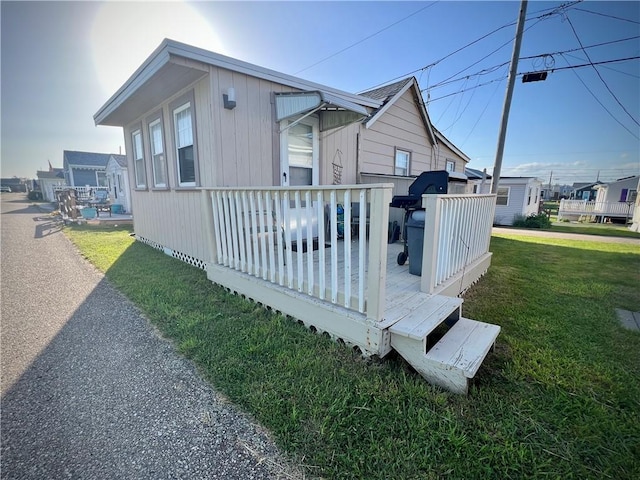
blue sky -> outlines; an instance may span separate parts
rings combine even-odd
[[[108,2],[1,2],[1,176],[35,177],[36,170],[62,165],[62,150],[82,150],[117,154],[123,146],[122,129],[94,126],[93,115],[165,37],[180,41],[351,92],[359,92],[411,74],[418,78],[433,124],[472,159],[469,167],[493,169],[507,74],[520,2],[453,1],[397,2]],[[546,184],[553,171],[552,183],[613,179],[640,173],[640,59],[575,68],[565,67],[640,56],[640,2],[549,2],[529,1],[518,73],[548,69],[547,81],[523,84],[518,76],[514,92],[501,174],[512,176],[539,176]]]

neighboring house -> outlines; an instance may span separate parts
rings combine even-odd
[[[89,152],[71,151],[64,150],[63,155],[63,166],[66,185],[76,187],[107,187],[106,166],[111,154]]]
[[[589,182],[591,183],[579,182],[573,183],[571,192],[569,197],[570,199],[591,201],[595,200],[597,193],[596,187],[603,183],[598,181],[596,182]]]
[[[514,220],[521,216],[526,217],[539,212],[540,193],[542,188],[542,182],[538,179],[534,177],[500,177],[497,190],[496,207],[494,218],[494,224],[507,226],[513,224]]]
[[[356,152],[356,163],[359,176],[358,183],[369,183],[387,181],[394,183],[394,194],[405,195],[410,184],[416,176],[425,171],[445,170],[451,173],[464,174],[465,166],[471,160],[432,125],[423,100],[416,77],[409,77],[391,84],[359,94],[382,102],[380,107],[372,111],[367,119],[353,127],[358,136],[359,148]],[[451,187],[455,190],[459,183],[452,183]],[[461,191],[449,191],[449,193],[465,193]]]
[[[568,199],[573,191],[573,187],[569,185],[564,185],[556,184],[551,186],[551,188],[547,185],[546,187],[543,183],[543,189],[541,194],[541,198],[548,200],[553,200]]]
[[[132,213],[131,199],[126,155],[121,155],[111,154],[105,168],[108,183],[110,200],[113,205],[118,204],[122,205],[124,212]]]
[[[64,168],[55,168],[50,166],[49,170],[41,171],[37,171],[37,181],[39,189],[42,195],[42,199],[49,202],[53,202],[57,200],[54,191],[54,187],[66,185],[64,172]]]
[[[3,187],[9,187],[11,190],[11,192],[27,192],[26,180],[16,177],[10,178],[4,178],[0,179],[0,185]]]
[[[595,200],[597,202],[610,203],[620,202],[634,204],[636,199],[640,182],[640,176],[636,175],[619,179],[615,181],[599,185],[595,187],[597,192]]]

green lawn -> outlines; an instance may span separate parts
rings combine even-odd
[[[458,396],[429,385],[394,354],[382,360],[363,360],[350,349],[309,331],[295,322],[267,311],[210,283],[203,272],[131,239],[127,229],[72,227],[65,230],[86,257],[97,265],[117,287],[133,300],[184,355],[193,360],[211,383],[270,430],[278,444],[307,469],[311,477],[367,479],[481,479],[487,478],[640,479],[640,334],[623,330],[616,321],[614,307],[640,311],[640,250],[638,246],[524,237],[495,236],[492,240],[493,262],[488,274],[465,296],[464,315],[503,326],[496,348],[479,370],[468,397]]]

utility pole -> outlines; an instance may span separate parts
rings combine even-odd
[[[516,35],[512,55],[507,87],[503,108],[502,117],[495,162],[494,166],[491,193],[497,193],[498,184],[501,171],[505,140],[510,107],[517,71],[517,67],[525,21],[527,5],[527,0],[521,0],[520,12],[516,30]]]
[[[549,195],[548,199],[551,199],[552,187],[552,178],[553,172],[551,171],[549,179]]]

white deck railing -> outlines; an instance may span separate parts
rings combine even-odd
[[[488,255],[492,227],[495,208],[495,195],[424,195],[422,205],[426,210],[421,289],[427,293],[433,293],[454,279],[462,285],[465,269]]]
[[[392,185],[366,185],[308,187],[220,188],[203,190],[203,197],[210,227],[209,238],[213,262],[331,303],[364,313],[374,321],[382,321],[384,310],[387,250],[388,216]],[[352,248],[357,248],[357,255],[352,256]],[[359,213],[356,219],[351,211]],[[340,241],[343,248],[337,248]]]
[[[53,186],[54,196],[56,192],[68,190],[74,190],[76,193],[76,200],[88,200],[94,195],[96,191],[100,190],[109,191],[109,187],[91,186],[85,186],[81,187],[77,186]]]
[[[625,202],[609,202],[578,200],[573,200],[561,199],[558,211],[558,220],[560,220],[565,216],[573,215],[602,216],[611,216],[626,217],[633,218],[634,204]]]

